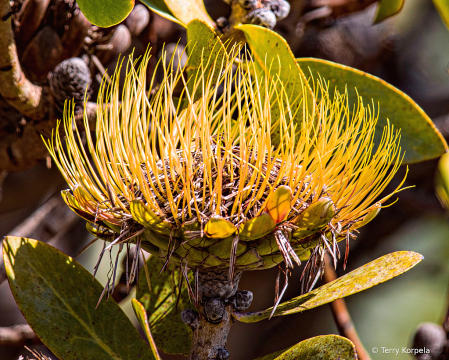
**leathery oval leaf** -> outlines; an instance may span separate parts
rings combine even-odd
[[[276,223],[278,223],[284,220],[290,211],[291,207],[292,197],[292,192],[291,188],[285,185],[282,185],[277,188],[268,198],[266,206],[265,211],[269,213]]]
[[[449,2],[446,0],[433,0],[433,2],[440,15],[440,16],[447,27],[449,28]]]
[[[200,20],[192,20],[187,27],[187,37],[189,44],[187,47],[189,57],[186,68],[188,76],[188,87],[190,94],[195,101],[202,97],[202,85],[197,81],[201,81],[201,77],[207,78],[212,84],[216,83],[220,74],[221,67],[226,55],[226,49],[218,36],[214,31],[210,24]],[[198,86],[195,91],[195,84]]]
[[[58,358],[67,360],[88,359],[113,359],[117,360],[154,359],[150,349],[128,318],[115,301],[103,299],[96,308],[98,300],[104,287],[85,269],[73,259],[50,245],[31,239],[9,236],[3,242],[3,253],[6,270],[11,290],[22,313],[33,330],[43,342]]]
[[[170,235],[172,231],[172,225],[168,222],[162,219],[140,200],[134,200],[130,202],[130,212],[134,220],[153,231],[160,234],[165,235]]]
[[[357,359],[356,350],[354,344],[347,338],[336,335],[323,335],[307,339],[298,343],[291,347],[256,359],[257,360],[304,360],[308,359],[325,360],[332,359],[349,360],[353,360]]]
[[[404,3],[405,0],[380,0],[375,17],[374,21],[374,25],[380,22],[397,14],[402,10]]]
[[[239,231],[239,239],[245,241],[256,240],[268,234],[274,230],[276,226],[276,224],[274,220],[269,213],[264,212],[260,215],[254,218],[247,220],[241,224]]]
[[[335,211],[333,203],[331,199],[324,197],[311,204],[296,217],[292,219],[291,223],[299,227],[292,232],[292,237],[295,239],[300,239],[311,235],[322,228],[325,227],[334,216],[335,215]]]
[[[151,348],[153,355],[156,360],[161,360],[155,343],[150,330],[148,319],[144,306],[136,299],[132,299],[131,301],[133,309],[137,319],[138,319],[140,325],[144,331]]]
[[[236,226],[227,220],[220,216],[214,214],[205,225],[205,233],[208,237],[213,238],[219,238],[223,239],[228,237],[235,233],[237,230]]]
[[[379,115],[374,138],[375,144],[379,144],[382,138],[383,129],[388,123],[393,125],[395,129],[400,129],[402,151],[405,152],[402,164],[409,164],[437,158],[446,152],[448,148],[446,141],[423,110],[406,94],[384,81],[374,76],[350,67],[319,59],[307,58],[297,59],[298,64],[305,70],[309,67],[311,74],[315,77],[319,75],[329,82],[330,89],[335,89],[344,94],[347,87],[349,110],[353,108],[358,102],[358,95],[362,97],[365,103],[370,102],[372,98],[375,104],[380,104],[376,109]]]
[[[422,260],[423,256],[417,253],[410,251],[400,251],[385,255],[360,267],[341,277],[312,291],[280,304],[274,312],[273,316],[287,315],[304,311],[329,303],[337,299],[342,298],[357,293],[389,280],[409,270]],[[269,318],[273,308],[262,311],[250,313],[234,313],[233,315],[236,320],[249,323],[255,322]]]
[[[296,62],[292,52],[288,44],[283,37],[271,30],[260,26],[248,24],[240,24],[234,27],[243,32],[252,52],[252,56],[256,64],[256,71],[272,76],[274,81],[280,80],[283,84],[283,90],[287,94],[289,102],[288,106],[292,114],[296,114],[293,120],[299,128],[302,123],[304,108],[309,115],[313,112],[313,108],[316,106],[314,96],[300,65]],[[281,130],[278,126],[271,130],[271,140],[273,145],[280,144]],[[280,107],[278,102],[274,102],[271,111],[271,118],[278,119],[280,112]],[[303,107],[304,101],[307,106]]]
[[[142,3],[149,7],[153,11],[159,15],[167,19],[175,22],[185,27],[190,22],[196,19],[201,20],[213,27],[217,26],[207,13],[203,0],[181,0],[183,1],[175,0],[142,0]]]
[[[109,27],[117,24],[127,17],[134,7],[135,0],[77,0],[77,3],[85,16],[93,24],[102,27]]]
[[[195,309],[189,300],[188,291],[185,285],[185,278],[183,284],[177,307],[176,306],[181,275],[179,268],[170,264],[167,270],[159,274],[165,261],[152,256],[146,262],[151,286],[148,285],[144,266],[140,271],[136,297],[144,306],[147,313],[151,333],[158,349],[168,354],[172,354],[189,355],[193,333],[190,327],[185,324],[181,319],[181,311],[188,308]],[[188,281],[192,282],[193,276],[190,272]]]

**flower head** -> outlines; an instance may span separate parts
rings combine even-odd
[[[99,236],[115,243],[134,241],[155,255],[196,268],[216,267],[246,270],[267,268],[285,262],[288,267],[312,257],[308,271],[312,283],[324,251],[328,250],[335,258],[337,254],[336,242],[354,236],[353,231],[369,221],[391,195],[377,199],[399,167],[401,160],[398,132],[389,125],[384,128],[380,142],[376,148],[373,140],[377,118],[373,106],[365,106],[359,97],[357,107],[349,108],[347,94],[332,93],[323,80],[314,82],[314,107],[301,99],[291,99],[279,77],[260,70],[249,58],[242,63],[229,54],[216,67],[206,67],[194,78],[187,79],[182,69],[163,65],[165,75],[163,83],[156,87],[153,78],[147,83],[147,67],[149,56],[145,54],[138,68],[131,58],[128,63],[123,91],[119,90],[119,69],[109,83],[103,82],[99,94],[95,143],[85,118],[87,151],[75,124],[73,112],[66,111],[64,120],[66,148],[56,131],[55,141],[48,145],[53,157],[72,190],[62,193],[71,208],[90,222],[89,229]],[[148,96],[147,88],[153,89]]]

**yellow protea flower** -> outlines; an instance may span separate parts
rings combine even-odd
[[[71,188],[62,194],[68,205],[89,222],[88,229],[96,235],[113,243],[134,242],[154,255],[199,271],[210,268],[236,271],[265,269],[285,262],[287,268],[310,258],[306,268],[306,287],[310,288],[318,277],[324,251],[329,251],[335,259],[338,255],[337,241],[355,236],[354,231],[372,219],[390,195],[377,199],[396,172],[401,162],[399,132],[389,125],[384,128],[381,141],[375,149],[373,140],[377,118],[374,106],[365,106],[360,97],[356,108],[349,108],[347,94],[332,93],[323,81],[314,82],[315,107],[300,99],[290,99],[279,78],[263,72],[249,59],[237,62],[234,55],[226,55],[217,68],[204,66],[203,73],[187,81],[182,69],[164,65],[165,79],[156,87],[154,77],[147,83],[147,67],[149,56],[145,54],[138,68],[131,58],[128,62],[123,91],[119,90],[119,68],[109,83],[103,82],[99,93],[95,142],[85,115],[86,147],[75,124],[73,111],[67,109],[63,122],[66,136],[65,147],[57,131],[49,147],[52,156]],[[281,137],[274,142],[271,135],[279,132]]]

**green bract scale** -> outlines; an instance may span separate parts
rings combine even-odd
[[[153,78],[147,82],[148,54],[142,58],[138,68],[131,58],[128,62],[123,91],[119,90],[119,69],[108,83],[103,83],[99,93],[95,142],[85,115],[86,147],[82,143],[71,109],[67,109],[63,123],[66,137],[65,147],[58,131],[48,146],[55,161],[70,186],[62,195],[71,209],[88,221],[87,229],[96,236],[114,244],[135,243],[153,255],[191,269],[215,269],[237,271],[266,269],[285,262],[287,268],[310,258],[308,269],[318,266],[325,250],[338,257],[337,241],[355,236],[353,231],[370,221],[392,194],[377,200],[399,167],[401,160],[398,132],[390,126],[384,128],[380,144],[374,149],[373,140],[377,118],[372,107],[364,106],[361,97],[355,109],[348,108],[347,95],[329,91],[324,81],[315,82],[314,104],[291,97],[279,77],[262,70],[248,57],[241,59],[228,55],[207,60],[216,63],[214,67],[207,66],[194,77],[187,78],[183,69],[164,65],[165,80],[156,87]],[[303,83],[304,91],[311,91]]]

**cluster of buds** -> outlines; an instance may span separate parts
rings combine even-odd
[[[260,70],[251,60],[235,61],[234,55],[227,55],[218,71],[204,68],[195,79],[185,79],[183,69],[164,66],[164,81],[148,97],[147,88],[154,88],[154,79],[147,83],[148,54],[137,69],[130,58],[123,92],[119,90],[118,72],[100,90],[97,115],[96,145],[90,132],[86,131],[87,151],[76,128],[72,110],[65,111],[66,147],[58,134],[48,146],[53,158],[70,186],[62,195],[70,208],[88,221],[87,229],[99,238],[114,244],[133,243],[161,259],[201,273],[211,270],[228,272],[231,283],[235,274],[243,271],[267,269],[285,263],[286,269],[307,260],[303,276],[304,291],[308,291],[322,273],[324,252],[328,251],[335,260],[340,256],[336,242],[355,237],[356,230],[371,220],[402,184],[390,195],[377,199],[397,170],[401,162],[398,132],[390,126],[384,128],[380,142],[375,149],[373,140],[377,118],[372,108],[363,104],[360,98],[357,106],[350,110],[346,95],[336,92],[332,97],[324,81],[314,83],[315,103],[311,106],[300,98],[292,99],[277,76]],[[186,84],[180,98],[171,95],[180,83]],[[235,294],[236,286],[232,287],[225,298]],[[304,92],[309,91],[308,84],[302,84]],[[86,118],[85,127],[90,128]]]
[[[277,22],[287,17],[290,11],[290,4],[284,0],[224,0],[228,5],[237,6],[242,9],[246,16],[241,20],[245,23],[260,25],[269,29],[273,29]],[[226,29],[228,25],[228,19],[221,17],[217,21],[217,25],[226,32]]]

